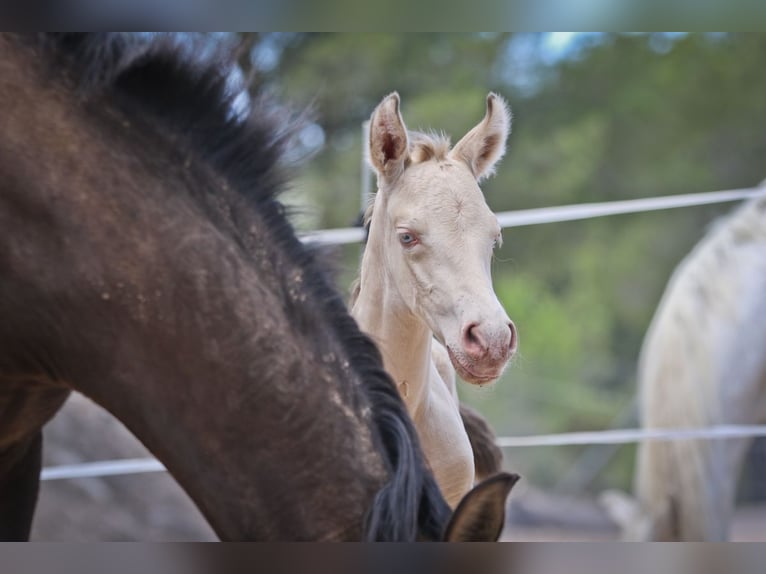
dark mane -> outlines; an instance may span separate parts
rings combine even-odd
[[[254,253],[249,237],[250,213],[254,208],[270,230],[285,259],[304,270],[314,312],[322,314],[346,353],[352,369],[363,382],[381,448],[392,478],[378,494],[367,518],[366,537],[371,540],[414,540],[418,535],[439,540],[450,512],[424,462],[411,421],[394,385],[384,371],[379,349],[358,328],[316,254],[299,241],[277,197],[286,184],[284,154],[292,135],[300,124],[295,115],[258,94],[248,94],[249,104],[241,111],[233,104],[246,90],[246,86],[232,87],[231,76],[236,66],[235,51],[221,47],[208,55],[208,47],[198,42],[163,35],[148,39],[131,35],[81,34],[56,34],[35,38],[36,49],[44,51],[53,66],[62,70],[64,81],[71,82],[85,102],[104,99],[128,119],[138,122],[166,141],[180,161],[204,163],[224,190],[191,191],[195,201],[223,233],[229,235],[248,254]],[[306,311],[296,305],[292,309],[298,316]]]
[[[258,94],[250,94],[249,103],[240,115],[236,113],[235,99],[248,94],[246,85],[236,85],[231,76],[237,66],[235,48],[220,45],[212,49],[199,38],[184,40],[168,35],[147,38],[129,34],[47,34],[42,37],[42,45],[56,64],[64,65],[77,90],[84,99],[107,98],[123,109],[129,116],[148,117],[173,139],[173,144],[195,154],[197,159],[205,161],[240,194],[261,205],[273,200],[285,184],[285,174],[280,165],[286,146],[300,124],[296,115]]]

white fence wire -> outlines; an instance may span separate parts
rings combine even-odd
[[[704,428],[682,429],[623,429],[507,437],[499,437],[496,442],[500,446],[506,448],[603,444],[624,444],[642,441],[707,440],[738,439],[756,437],[766,437],[766,425],[722,425]],[[56,466],[44,468],[40,476],[43,481],[79,478],[86,478],[161,472],[166,470],[162,463],[153,458],[136,458],[132,459],[113,460]]]
[[[635,213],[736,201],[766,194],[766,187],[759,187],[608,202],[581,204],[497,213],[498,220],[502,228],[587,219],[612,215]],[[619,429],[509,437],[498,437],[497,445],[505,448],[607,444],[623,444],[650,440],[657,441],[684,440],[712,440],[766,437],[766,425],[724,425],[706,428],[684,429]],[[167,470],[160,462],[152,458],[109,460],[49,467],[42,469],[41,481],[161,472]],[[355,227],[315,231],[302,235],[302,240],[309,243],[336,245],[362,242],[365,238],[365,232],[363,228]]]
[[[44,481],[79,478],[86,478],[116,476],[167,471],[164,465],[154,458],[148,457],[146,458],[137,458],[100,461],[47,467],[42,470],[40,478]]]
[[[766,195],[766,188],[759,187],[707,192],[596,203],[589,203],[552,207],[502,212],[496,214],[500,226],[504,228],[588,219],[613,215],[635,213],[736,201],[750,198],[760,195]],[[352,227],[313,231],[302,235],[302,240],[308,243],[318,243],[330,245],[337,245],[362,242],[365,238],[365,230],[359,227]]]

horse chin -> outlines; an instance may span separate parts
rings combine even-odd
[[[484,386],[493,383],[502,375],[505,365],[504,363],[499,369],[486,373],[477,372],[476,368],[467,364],[463,361],[448,347],[447,348],[450,360],[457,373],[461,379],[470,384],[477,386]]]
[[[463,373],[459,372],[461,379],[470,384],[476,386],[484,386],[492,384],[499,378],[502,373],[495,374],[490,376],[477,376],[467,372]]]

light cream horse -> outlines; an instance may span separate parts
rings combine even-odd
[[[702,427],[719,424],[756,424],[766,422],[766,197],[761,196],[747,202],[712,230],[679,266],[670,281],[646,337],[639,363],[639,384],[642,426],[651,429],[667,427]],[[643,442],[639,448],[635,478],[636,502],[619,492],[604,493],[603,500],[612,516],[622,527],[625,540],[687,540],[714,541],[727,539],[739,473],[750,440],[714,440]]]
[[[364,331],[371,335],[381,350],[387,371],[392,375],[414,421],[427,458],[447,501],[454,506],[474,483],[475,472],[472,448],[459,412],[454,370],[466,381],[479,385],[497,380],[518,345],[515,329],[493,291],[490,266],[494,247],[501,239],[501,229],[477,183],[493,172],[496,162],[503,156],[511,118],[503,99],[489,93],[485,118],[452,148],[445,137],[407,131],[399,110],[399,97],[395,92],[384,99],[371,115],[369,159],[378,176],[378,191],[369,216],[369,239],[363,258],[359,282],[352,301],[352,313]]]

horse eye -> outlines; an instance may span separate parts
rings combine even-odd
[[[402,245],[406,246],[410,246],[414,245],[417,241],[416,236],[412,233],[405,232],[399,234],[399,240]]]

